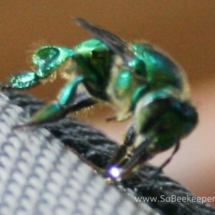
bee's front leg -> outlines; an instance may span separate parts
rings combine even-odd
[[[40,84],[40,79],[35,72],[29,71],[27,72],[26,72],[12,76],[11,80],[10,78],[9,84],[1,84],[0,87],[1,90],[19,89],[27,89],[32,88]]]
[[[58,120],[59,119],[66,115],[67,112],[68,114],[68,108],[72,108],[69,105],[71,104],[73,100],[74,100],[78,85],[84,81],[84,77],[77,77],[76,79],[67,83],[62,90],[59,95],[56,101],[52,102],[48,104],[40,110],[33,115],[32,120],[28,123],[24,125],[19,125],[14,127],[16,128],[24,126],[42,124],[47,123]]]
[[[34,71],[29,71],[12,76],[8,84],[0,84],[0,89],[4,90],[11,89],[26,89],[35,87],[37,85],[50,79],[54,79],[56,75],[56,71],[58,67],[62,65],[68,58],[72,57],[76,54],[73,50],[62,47],[52,46],[44,46],[39,49],[33,54],[32,59],[33,64],[38,68]]]

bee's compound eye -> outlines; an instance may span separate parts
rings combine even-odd
[[[59,54],[59,50],[57,48],[53,47],[49,46],[51,47],[42,47],[41,49],[37,50],[33,56],[33,60],[32,58],[34,64],[39,66],[39,65],[43,64],[48,61],[54,57]]]
[[[114,179],[117,179],[121,177],[122,173],[122,169],[120,168],[116,165],[113,165],[109,167],[108,170],[108,176]]]

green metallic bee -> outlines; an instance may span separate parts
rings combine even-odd
[[[77,92],[80,85],[84,86],[84,90],[91,96],[87,98],[79,103],[79,109],[84,108],[99,102],[104,102],[110,104],[116,111],[116,121],[122,121],[132,117],[133,119],[133,124],[128,131],[123,145],[120,146],[109,165],[105,171],[106,176],[114,180],[121,180],[128,177],[137,170],[142,165],[157,154],[174,146],[176,146],[170,158],[161,166],[159,170],[163,168],[171,159],[178,149],[180,139],[186,136],[193,130],[197,123],[198,117],[195,107],[191,104],[187,80],[183,71],[169,56],[153,46],[147,43],[137,44],[132,44],[127,42],[110,32],[79,18],[73,20],[79,25],[91,32],[96,37],[83,42],[72,49],[55,46],[45,46],[36,51],[33,56],[33,63],[37,66],[37,70],[23,73],[12,77],[9,84],[1,88],[24,89],[35,87],[39,84],[55,78],[57,73],[62,74],[67,77],[68,81],[59,94],[56,101],[50,103],[34,115],[29,125],[45,123],[56,119],[62,117],[76,97]]]

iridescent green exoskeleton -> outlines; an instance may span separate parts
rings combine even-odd
[[[108,177],[114,180],[120,180],[129,176],[148,160],[157,154],[170,148],[175,146],[172,156],[162,165],[160,169],[168,163],[179,147],[179,141],[193,130],[197,123],[198,117],[195,107],[191,104],[187,80],[183,71],[169,56],[153,46],[147,43],[137,44],[132,44],[127,42],[110,32],[92,24],[82,19],[76,18],[75,22],[92,33],[96,37],[83,42],[72,49],[55,46],[45,46],[36,51],[33,56],[33,62],[37,67],[36,71],[30,71],[12,77],[8,85],[3,85],[2,88],[23,89],[34,87],[41,83],[54,79],[56,75],[60,74],[66,77],[68,81],[59,94],[56,101],[51,102],[34,115],[29,125],[45,123],[59,118],[68,112],[70,105],[74,100],[79,87],[81,84],[91,97],[80,102],[79,108],[83,108],[98,102],[105,102],[110,104],[116,111],[116,120],[121,121],[132,117],[133,123],[128,132],[123,145],[119,147],[108,167],[105,171]]]

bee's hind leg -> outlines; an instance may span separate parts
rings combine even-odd
[[[112,174],[112,170],[115,170],[115,168],[119,168],[123,166],[126,162],[127,163],[131,156],[130,151],[132,151],[132,150],[136,135],[135,130],[135,125],[131,125],[133,126],[130,126],[126,134],[123,144],[119,146],[111,160],[108,165],[107,170],[107,177],[115,178],[114,177]]]
[[[126,134],[123,144],[119,146],[119,148],[117,149],[115,154],[111,160],[109,164],[109,166],[112,165],[123,162],[122,160],[128,156],[128,150],[131,146],[132,148],[133,142],[134,144],[135,134],[134,125],[130,126]]]

